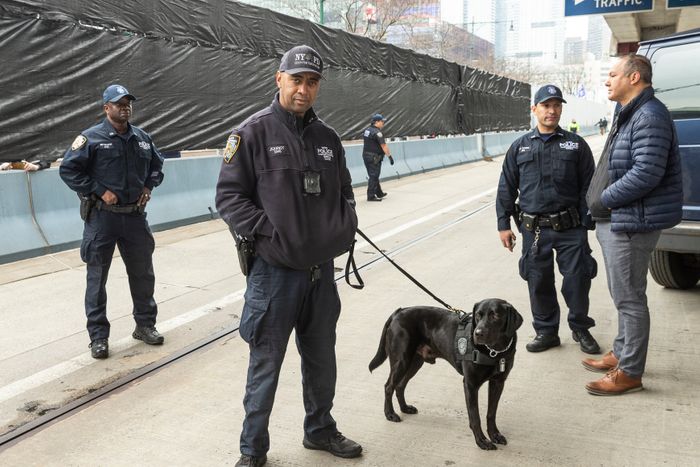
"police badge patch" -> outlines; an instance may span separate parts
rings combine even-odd
[[[460,337],[457,342],[458,351],[460,355],[465,355],[467,350],[467,339],[464,337]]]
[[[71,150],[75,151],[80,149],[86,144],[87,140],[86,136],[80,135],[76,137],[71,146]]]
[[[228,138],[226,147],[224,151],[224,162],[229,163],[233,158],[236,152],[239,147],[241,139],[239,135],[234,134]]]

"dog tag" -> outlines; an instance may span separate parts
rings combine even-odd
[[[501,373],[505,372],[506,365],[506,361],[505,358],[501,358],[499,362],[499,370]]]

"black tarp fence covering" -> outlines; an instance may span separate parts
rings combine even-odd
[[[322,119],[335,128],[343,139],[357,139],[375,111],[388,116],[386,136],[469,133],[523,129],[528,127],[530,85],[373,40],[245,4],[224,0],[175,0],[125,1],[91,0],[1,0],[0,15],[0,161],[37,158],[52,160],[60,156],[82,130],[102,119],[101,93],[108,84],[119,83],[128,88],[138,99],[134,106],[134,123],[150,132],[162,151],[185,150],[223,147],[232,127],[270,102],[276,90],[274,75],[283,52],[295,45],[306,44],[316,48],[325,60],[325,76],[315,108]]]

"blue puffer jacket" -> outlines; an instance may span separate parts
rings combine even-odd
[[[649,87],[621,109],[617,117],[617,131],[611,144],[608,171],[611,183],[602,193],[601,199],[602,205],[611,209],[611,230],[619,232],[647,232],[672,227],[680,222],[682,215],[682,201],[683,197],[681,163],[675,126],[667,109],[654,95],[653,89]]]

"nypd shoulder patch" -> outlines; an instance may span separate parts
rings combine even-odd
[[[71,146],[71,150],[75,151],[80,149],[86,144],[87,140],[85,136],[81,134],[81,135],[77,136],[73,142]]]
[[[228,164],[232,160],[240,145],[241,138],[239,135],[233,134],[228,138],[227,143],[224,152],[224,162]]]

